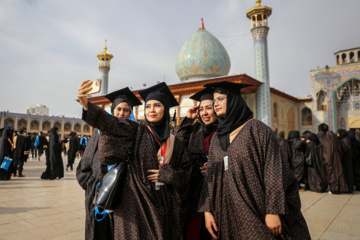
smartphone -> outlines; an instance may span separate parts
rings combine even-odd
[[[89,87],[93,88],[86,94],[92,94],[99,93],[101,90],[101,86],[102,80],[100,79],[97,79],[93,80],[91,86]]]

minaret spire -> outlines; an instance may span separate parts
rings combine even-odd
[[[205,29],[204,25],[204,21],[202,16],[201,21],[201,25],[202,29]]]
[[[99,60],[99,65],[100,77],[102,80],[102,85],[100,95],[106,95],[108,92],[108,76],[110,69],[110,64],[111,60],[113,57],[113,55],[108,52],[107,51],[107,39],[105,39],[105,41],[104,52],[97,54],[97,56]]]

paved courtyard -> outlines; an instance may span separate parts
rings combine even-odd
[[[42,239],[84,239],[84,220],[85,216],[84,207],[84,193],[76,181],[75,171],[65,171],[65,177],[60,180],[41,180],[40,175],[45,169],[45,162],[44,157],[39,161],[30,159],[25,164],[23,174],[27,176],[24,178],[13,177],[11,181],[0,181],[0,239],[4,239],[8,240],[15,239],[37,240]],[[312,239],[360,239],[360,193],[358,192],[351,194],[337,195],[333,195],[326,193],[315,193],[308,191],[304,192],[300,192],[302,203],[302,209],[311,233]],[[64,157],[64,164],[68,158]],[[79,160],[77,159],[75,165],[76,167]]]

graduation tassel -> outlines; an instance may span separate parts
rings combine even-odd
[[[175,109],[172,121],[175,122],[176,120],[176,109]]]

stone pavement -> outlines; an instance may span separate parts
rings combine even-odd
[[[85,219],[84,202],[84,192],[77,183],[75,175],[75,171],[65,171],[65,177],[60,180],[41,180],[40,175],[45,169],[45,163],[43,156],[41,161],[29,159],[25,164],[23,173],[27,176],[23,178],[14,177],[9,181],[0,181],[0,239],[25,239],[30,240],[34,239],[38,240],[43,239],[84,239],[84,223]],[[309,227],[312,239],[360,239],[360,193],[337,195],[333,195],[326,193],[316,193],[308,191],[304,192],[300,192],[302,203],[302,211]],[[77,159],[74,165],[76,166],[79,160]],[[64,164],[68,157],[64,157]]]

